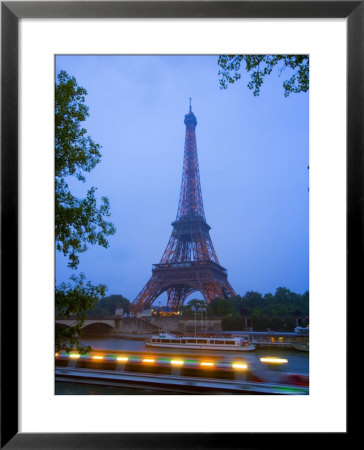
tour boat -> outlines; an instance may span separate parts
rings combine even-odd
[[[309,326],[305,327],[298,326],[294,329],[295,333],[300,334],[308,334],[309,332]]]
[[[154,335],[146,340],[146,346],[156,347],[171,348],[196,349],[211,350],[247,351],[251,351],[255,350],[255,346],[250,343],[247,338],[241,337],[228,338],[226,337],[213,337],[191,336],[181,336],[183,337],[176,336],[170,333],[161,331],[158,335]]]
[[[308,352],[309,350],[309,342],[305,342],[307,343],[297,343],[293,345],[295,349],[300,351],[304,351]]]

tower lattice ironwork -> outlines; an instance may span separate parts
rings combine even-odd
[[[202,198],[200,180],[195,130],[197,121],[190,104],[189,113],[185,115],[184,123],[186,127],[182,181],[176,220],[172,223],[173,229],[169,241],[159,264],[153,264],[152,276],[131,305],[132,312],[137,312],[150,308],[156,298],[164,292],[168,295],[168,307],[175,311],[180,310],[187,297],[194,291],[200,291],[208,304],[215,297],[228,298],[236,295],[227,278],[227,270],[220,265],[209,234],[210,227],[206,222]]]

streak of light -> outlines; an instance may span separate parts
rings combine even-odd
[[[184,364],[184,361],[182,360],[172,360],[170,362],[172,365],[176,365],[180,366]]]
[[[270,363],[277,364],[288,363],[288,360],[284,358],[268,357],[263,357],[259,360],[263,363]]]
[[[245,363],[233,363],[232,366],[234,369],[247,369],[248,367],[249,366]]]

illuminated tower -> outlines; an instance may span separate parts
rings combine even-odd
[[[209,234],[210,227],[206,222],[201,191],[195,129],[197,124],[196,118],[192,111],[190,102],[189,113],[185,115],[184,121],[186,129],[183,168],[181,188],[176,220],[172,223],[173,229],[169,241],[159,264],[153,265],[152,276],[131,305],[131,310],[135,312],[148,309],[159,295],[166,291],[168,295],[168,307],[176,311],[181,309],[186,298],[194,291],[200,291],[208,304],[215,297],[228,298],[236,295],[227,279],[227,270],[220,265]]]

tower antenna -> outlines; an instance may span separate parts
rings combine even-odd
[[[189,98],[190,102],[189,110],[190,114],[192,111],[191,100],[193,99]]]

